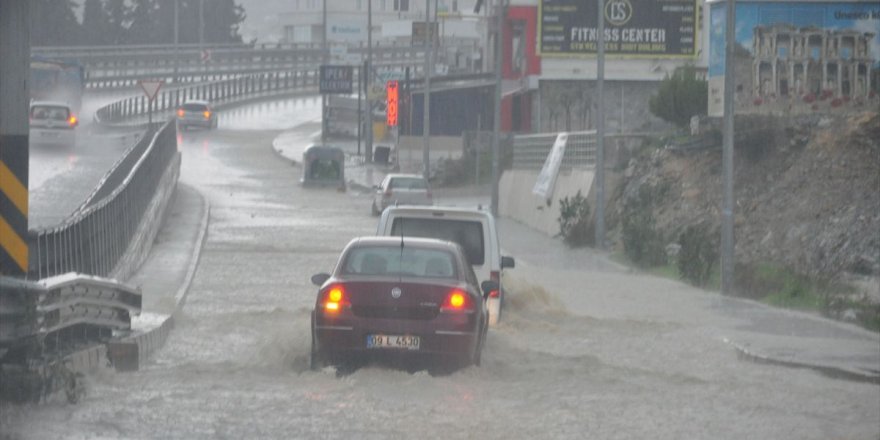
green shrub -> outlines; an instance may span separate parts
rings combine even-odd
[[[708,98],[708,86],[707,82],[696,77],[696,69],[692,66],[684,66],[676,69],[672,76],[667,76],[661,83],[657,94],[651,97],[649,101],[649,108],[652,114],[667,121],[675,124],[680,127],[687,127],[691,117],[697,115],[703,115],[707,114]]]
[[[704,286],[708,283],[714,266],[719,258],[717,240],[706,224],[688,226],[679,238],[680,249],[677,259],[678,272],[682,278],[697,286]]]
[[[560,215],[557,220],[559,224],[560,230],[559,236],[562,236],[564,242],[570,246],[581,246],[592,244],[592,238],[590,232],[589,224],[590,208],[587,200],[582,194],[579,189],[575,196],[560,198]]]
[[[630,200],[625,204],[622,214],[622,239],[625,253],[630,260],[639,267],[646,268],[666,264],[666,256],[663,237],[657,230],[653,213],[653,204],[655,200],[655,195],[662,192],[662,188],[642,188],[636,198]]]

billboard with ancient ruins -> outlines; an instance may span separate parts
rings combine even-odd
[[[880,102],[880,3],[869,1],[814,2],[810,1],[742,1],[736,1],[735,103],[736,113],[784,113],[839,112],[876,108]],[[721,116],[723,107],[724,45],[726,18],[726,2],[710,2],[709,113],[713,116]]]

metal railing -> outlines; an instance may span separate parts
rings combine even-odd
[[[38,47],[31,50],[34,54],[46,57],[75,60],[84,66],[86,71],[86,88],[110,88],[135,86],[138,80],[146,78],[163,79],[167,82],[187,83],[213,81],[257,73],[272,72],[308,71],[316,70],[323,60],[323,52],[318,44],[288,44],[258,45],[233,44],[229,45],[180,45],[177,49],[169,45],[115,46],[89,47]],[[378,68],[402,68],[408,66],[415,71],[421,71],[425,54],[422,47],[399,44],[373,45],[372,52],[373,65]],[[480,51],[475,42],[447,43],[444,53],[472,54]],[[347,48],[352,62],[363,62],[366,58],[367,48],[363,45]],[[468,71],[474,66],[464,65],[453,65],[453,70]],[[204,51],[210,51],[210,61],[203,60]]]
[[[513,145],[513,169],[540,170],[543,166],[545,161],[549,155],[556,140],[558,133],[541,133],[543,134],[521,135],[514,136]],[[595,167],[596,159],[596,133],[594,129],[590,131],[570,132],[560,168],[564,170],[575,168],[590,168]]]
[[[170,89],[159,92],[153,105],[153,112],[161,112],[175,109],[188,100],[205,100],[213,102],[224,101],[232,101],[264,93],[287,92],[304,89],[317,88],[318,82],[317,71],[300,71],[255,74],[225,80]],[[95,113],[95,120],[100,123],[111,123],[134,117],[144,116],[149,113],[149,101],[143,96],[137,96],[114,102],[98,109]]]
[[[31,258],[28,279],[39,279],[72,272],[101,276],[112,275],[128,251],[129,245],[138,238],[142,222],[155,220],[144,217],[153,210],[154,196],[168,179],[167,174],[173,173],[174,183],[179,169],[179,154],[176,141],[176,126],[172,123],[166,123],[160,130],[148,132],[107,175],[113,178],[105,177],[104,182],[80,209],[58,226],[44,229],[30,231],[29,244]]]
[[[128,330],[131,326],[131,316],[140,314],[143,298],[138,290],[111,280],[92,276],[71,274],[33,282],[0,276],[0,285],[2,305],[0,309],[0,359],[8,355],[15,357],[40,355],[32,350],[50,351],[77,343],[103,337],[109,338],[113,330]]]

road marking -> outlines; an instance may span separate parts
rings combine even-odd
[[[0,161],[0,189],[10,200],[26,218],[28,214],[28,190],[16,177],[4,162]]]
[[[27,271],[28,267],[28,246],[19,236],[15,230],[9,225],[3,217],[0,217],[0,248],[4,249],[19,267],[23,271]]]

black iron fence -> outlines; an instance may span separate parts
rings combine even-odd
[[[204,100],[212,102],[231,101],[258,95],[312,88],[317,88],[318,76],[316,70],[306,71],[274,72],[256,74],[207,83],[197,84],[161,91],[157,95],[152,106],[153,113],[174,110],[187,100]],[[100,123],[113,123],[136,117],[148,116],[150,101],[144,96],[136,96],[111,103],[97,110],[94,118]]]
[[[162,128],[148,132],[107,175],[102,184],[80,209],[58,226],[30,231],[29,243],[30,257],[29,279],[40,279],[71,272],[102,276],[111,276],[125,255],[130,245],[142,231],[141,222],[154,220],[145,217],[155,203],[154,198],[158,188],[166,186],[171,172],[175,183],[179,165],[179,153],[177,149],[176,128],[173,123],[166,123]]]

